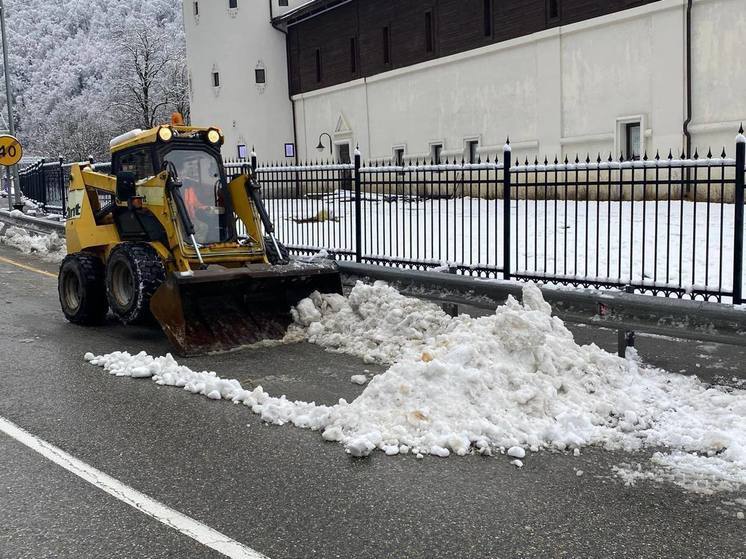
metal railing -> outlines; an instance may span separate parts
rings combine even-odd
[[[743,288],[744,171],[746,146],[739,135],[735,159],[712,155],[674,158],[673,154],[629,161],[610,158],[514,162],[509,144],[505,146],[502,160],[472,163],[416,161],[398,166],[385,162],[363,163],[359,154],[351,164],[259,164],[256,159],[228,162],[229,173],[248,165],[255,171],[280,238],[296,253],[311,253],[324,250],[343,260],[416,269],[448,268],[453,272],[482,278],[532,280],[548,284],[625,289],[632,292],[705,300],[742,302]]]
[[[746,164],[746,139],[739,133],[734,160],[724,154],[674,158],[673,154],[630,161],[620,158],[514,162],[510,146],[506,145],[500,160],[471,163],[415,161],[399,165],[381,161],[364,164],[358,151],[352,163],[259,164],[255,155],[249,160],[225,160],[229,180],[248,166],[256,175],[279,238],[294,252],[308,254],[324,250],[337,259],[422,270],[437,268],[481,278],[532,280],[550,284],[610,288],[672,297],[741,303],[743,299],[744,168]],[[64,210],[69,164],[42,161],[21,171],[22,192],[49,210]]]

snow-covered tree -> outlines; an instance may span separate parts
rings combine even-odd
[[[31,153],[48,156],[60,154],[70,160],[92,155],[97,158],[107,157],[109,138],[130,129],[167,121],[171,111],[188,109],[184,36],[180,0],[21,0],[5,0],[8,23],[12,74],[19,134]],[[4,106],[4,91],[0,103]]]

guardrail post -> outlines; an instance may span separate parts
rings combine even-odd
[[[624,358],[626,357],[626,351],[628,347],[635,347],[635,332],[622,329],[618,330],[618,356]],[[628,285],[624,287],[625,293],[634,294],[634,286]]]
[[[734,228],[735,228],[734,251],[733,304],[742,304],[743,261],[744,221],[744,176],[746,164],[746,138],[743,133],[742,125],[737,136],[735,174],[735,207]]]
[[[504,202],[503,223],[503,276],[505,280],[510,279],[511,275],[511,200],[512,196],[511,187],[512,150],[508,139],[504,147],[503,154],[503,198]]]
[[[361,153],[357,145],[354,155],[354,177],[355,199],[355,259],[358,263],[362,262],[362,223],[361,176],[360,170],[361,166]]]

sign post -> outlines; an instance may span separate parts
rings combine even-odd
[[[23,156],[23,149],[19,141],[14,136],[8,135],[0,135],[0,166],[5,167],[5,181],[7,188],[9,203],[9,210],[15,207],[13,200],[13,190],[18,192],[20,188],[20,184],[16,183],[11,189],[11,168],[17,165]],[[18,177],[17,170],[14,170],[13,176]],[[20,199],[17,193],[15,198]]]
[[[15,124],[13,110],[13,94],[11,84],[11,69],[9,64],[7,35],[6,30],[6,15],[3,0],[0,0],[0,32],[2,36],[3,60],[3,66],[5,77],[6,100],[8,112],[8,126],[11,137],[15,136]],[[9,208],[21,209],[23,205],[19,176],[16,161],[12,166],[6,166],[6,176],[8,183],[8,190]],[[10,181],[11,170],[13,177],[13,189]],[[14,192],[15,196],[11,196]]]

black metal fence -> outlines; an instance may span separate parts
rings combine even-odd
[[[507,144],[501,161],[439,163],[416,161],[398,166],[385,162],[363,163],[358,153],[353,164],[259,164],[254,160],[226,162],[230,173],[237,174],[243,165],[251,166],[263,188],[263,194],[280,238],[296,253],[312,253],[325,250],[339,259],[419,269],[438,268],[488,279],[516,279],[585,287],[625,288],[640,293],[741,303],[743,290],[744,170],[746,145],[738,139],[735,160],[725,155],[659,156],[630,161],[620,158],[514,162]]]
[[[67,191],[70,178],[70,169],[74,163],[65,163],[63,158],[50,161],[43,159],[19,171],[20,184],[23,195],[37,204],[44,212],[64,215],[66,211]],[[104,172],[108,172],[110,168],[110,163],[95,163],[90,159],[89,163],[93,164],[94,169]]]
[[[746,164],[746,139],[740,133],[734,160],[724,154],[675,158],[672,153],[628,162],[621,158],[515,162],[508,144],[499,160],[472,163],[414,161],[399,165],[379,161],[364,164],[356,151],[353,163],[259,164],[256,159],[224,162],[230,179],[249,165],[259,181],[279,238],[295,253],[312,254],[323,250],[338,259],[418,269],[438,268],[488,279],[516,279],[585,287],[627,288],[640,293],[740,303],[743,299],[744,171]],[[42,161],[20,172],[23,193],[50,210],[64,210],[68,164]]]

